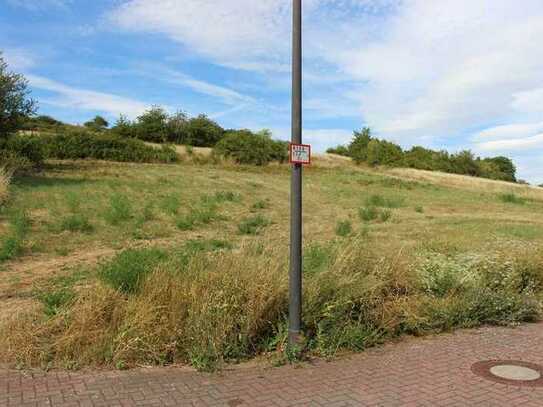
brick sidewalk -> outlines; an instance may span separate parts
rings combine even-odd
[[[409,339],[331,362],[318,361],[298,367],[285,366],[280,368],[248,367],[235,367],[213,375],[195,373],[187,369],[171,368],[140,369],[131,371],[90,373],[58,372],[25,374],[14,371],[0,370],[0,407],[15,406],[121,406],[144,405],[195,406],[365,406],[470,406],[543,406],[543,387],[535,388],[502,385],[477,377],[470,370],[472,364],[480,360],[499,359],[520,360],[543,364],[543,324],[530,324],[516,329],[502,328],[485,328],[426,338]]]

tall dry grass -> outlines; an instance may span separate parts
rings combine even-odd
[[[0,360],[7,363],[31,366],[53,364],[68,367],[99,365],[123,367],[152,364],[187,363],[204,370],[213,369],[225,362],[239,361],[260,353],[284,350],[286,337],[288,254],[285,248],[262,252],[249,245],[238,250],[196,254],[184,263],[174,256],[157,266],[133,294],[123,294],[99,279],[92,289],[87,288],[52,319],[36,313],[12,319],[0,327]],[[423,334],[488,323],[506,324],[537,319],[541,314],[541,296],[543,292],[543,253],[538,249],[516,253],[504,251],[486,256],[451,257],[431,255],[415,257],[398,247],[389,247],[387,252],[371,250],[363,239],[356,238],[332,254],[327,268],[306,274],[304,284],[304,328],[307,351],[329,356],[340,350],[361,350],[402,334]]]
[[[514,193],[526,198],[539,200],[543,200],[543,188],[529,185],[511,183],[506,181],[494,180],[464,175],[451,174],[435,171],[431,171],[403,168],[392,168],[385,171],[386,174],[400,177],[404,179],[410,179],[428,182],[442,186],[494,193]]]
[[[9,186],[11,179],[11,174],[8,170],[3,167],[0,167],[0,205],[4,203],[7,200],[9,192]]]

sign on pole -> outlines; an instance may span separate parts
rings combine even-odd
[[[307,165],[311,164],[311,146],[306,144],[299,144],[289,143],[289,162],[292,164],[298,164]]]

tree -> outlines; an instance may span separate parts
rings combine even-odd
[[[403,152],[400,146],[388,141],[382,140],[372,139],[369,143],[367,149],[367,161],[370,165],[374,166],[379,165],[395,165],[399,164],[403,157]]]
[[[124,138],[135,138],[136,136],[135,127],[133,123],[129,120],[128,120],[126,116],[121,114],[114,125],[111,130],[115,134]]]
[[[353,139],[348,148],[349,152],[349,156],[351,156],[356,163],[359,163],[367,161],[368,147],[369,144],[372,139],[371,134],[370,128],[366,127],[359,131],[354,131]]]
[[[167,128],[167,140],[173,143],[180,144],[186,143],[187,135],[188,116],[185,112],[181,111],[177,111],[176,113],[168,118],[166,126]]]
[[[33,115],[37,109],[37,104],[33,99],[29,98],[28,82],[23,75],[12,72],[8,70],[8,66],[0,54],[0,141],[19,129],[25,117]]]
[[[94,119],[85,123],[84,122],[84,126],[92,130],[97,131],[102,131],[106,129],[109,125],[109,123],[101,116],[97,115]]]
[[[203,114],[189,120],[186,131],[187,133],[186,143],[198,147],[211,147],[221,140],[225,132],[223,128],[214,121],[210,119],[205,115]]]
[[[164,109],[158,106],[154,106],[148,110],[137,118],[136,126],[137,128],[137,137],[142,140],[151,142],[160,143],[166,141],[167,137],[167,126],[168,114]]]

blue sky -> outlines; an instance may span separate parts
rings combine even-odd
[[[503,0],[304,0],[304,138],[318,150],[349,141],[353,129],[369,125],[379,137],[393,140],[406,147],[416,144],[453,151],[468,148],[483,156],[506,155],[514,157],[521,178],[543,184],[543,46],[543,1],[535,0]],[[122,112],[133,118],[152,105],[161,105],[173,112],[181,109],[192,115],[205,112],[225,127],[259,129],[270,128],[277,138],[289,138],[290,114],[290,0],[0,0],[0,48],[11,67],[27,75],[35,98],[40,101],[40,112],[74,123],[83,122],[99,113],[114,121]]]

